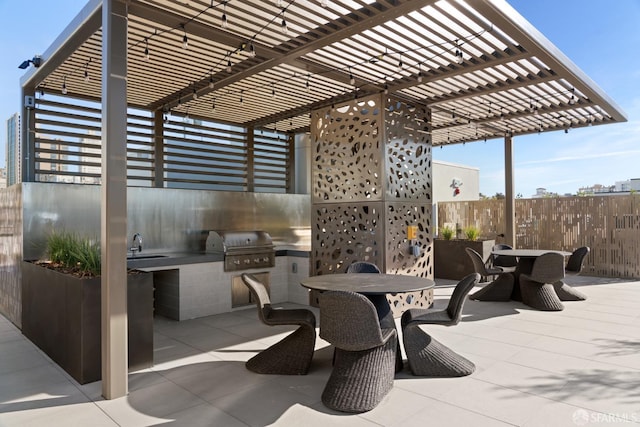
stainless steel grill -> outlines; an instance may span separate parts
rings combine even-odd
[[[256,268],[275,267],[275,252],[271,237],[267,232],[261,231],[209,231],[209,235],[206,241],[206,252],[224,254],[224,271],[237,271]]]

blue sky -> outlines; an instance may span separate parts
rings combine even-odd
[[[596,184],[611,185],[618,181],[640,177],[640,48],[640,0],[616,0],[605,2],[598,0],[508,0],[510,4],[526,18],[618,103],[628,116],[628,123],[573,129],[569,133],[553,132],[514,138],[515,192],[529,198],[539,186],[558,193],[575,193],[579,187]],[[24,72],[16,67],[23,61],[45,51],[52,42],[87,2],[83,0],[0,0],[0,39],[3,62],[0,72],[0,115],[3,125],[0,135],[0,165],[5,166],[6,140],[6,119],[20,108],[19,80]],[[480,168],[480,191],[487,196],[499,192],[504,193],[504,140],[487,141],[434,149],[433,159]]]

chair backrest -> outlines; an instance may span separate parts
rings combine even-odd
[[[366,262],[354,262],[347,268],[346,273],[381,273],[380,269],[376,265],[372,263]]]
[[[264,284],[257,279],[252,275],[244,272],[241,276],[243,281],[250,291],[256,301],[259,317],[263,323],[267,323],[266,318],[272,309],[268,292]]]
[[[475,272],[479,274],[480,276],[485,277],[490,275],[487,271],[483,260],[480,254],[471,248],[467,247],[465,250],[471,259]]]
[[[517,259],[515,256],[499,255],[493,255],[492,262],[493,266],[506,267],[513,267],[517,266]],[[502,250],[513,249],[511,245],[505,244],[497,244],[492,247],[492,251],[498,250]]]
[[[480,275],[477,273],[473,273],[464,277],[455,287],[448,304],[447,308],[447,312],[450,318],[457,324],[461,319],[463,306],[467,296],[474,286],[480,282]]]
[[[321,294],[319,299],[320,315],[320,329],[319,336],[338,348],[349,351],[359,351],[373,348],[384,344],[382,333],[374,305],[363,295],[347,291],[326,291]]]
[[[590,251],[589,247],[584,246],[576,249],[571,255],[568,260],[566,266],[566,270],[572,272],[577,273],[581,271],[583,266],[583,262],[585,257]]]
[[[537,257],[534,262],[531,273],[529,275],[533,281],[541,283],[553,283],[561,279],[565,276],[564,265],[564,257],[562,254],[549,252]]]

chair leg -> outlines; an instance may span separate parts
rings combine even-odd
[[[439,377],[458,377],[470,375],[475,369],[475,364],[442,344],[434,339],[420,328],[418,324],[413,324],[409,323],[403,330],[403,339],[409,365],[413,374],[418,376]]]
[[[587,296],[583,293],[570,286],[563,281],[558,281],[553,284],[556,293],[561,301],[582,301],[587,299]]]
[[[482,288],[468,297],[471,299],[481,301],[510,301],[514,284],[514,277],[511,273],[499,275],[497,279],[487,284]]]
[[[302,325],[295,331],[287,336],[283,339],[257,354],[245,363],[246,368],[254,372],[261,374],[304,375],[308,373],[315,348],[316,330],[308,325]]]
[[[364,412],[374,409],[393,387],[395,356],[397,344],[397,334],[394,333],[384,345],[369,350],[359,351],[348,351],[336,348],[335,357],[335,364],[329,379],[322,393],[322,403],[329,408],[343,412],[358,413]]]
[[[520,288],[522,296],[522,302],[527,305],[538,310],[549,311],[562,311],[564,307],[557,294],[552,284],[540,283],[526,279],[522,276],[520,276]]]

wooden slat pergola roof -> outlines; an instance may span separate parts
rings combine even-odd
[[[558,49],[503,0],[234,0],[222,1],[190,0],[128,0],[127,98],[130,106],[242,125],[297,132],[308,130],[310,110],[330,107],[342,101],[384,91],[409,102],[432,107],[432,128],[433,146],[491,138],[626,121],[625,112]],[[42,57],[42,66],[30,69],[21,82],[27,90],[61,93],[63,84],[70,96],[99,100],[101,96],[101,0],[91,0]],[[226,16],[226,29],[221,23]]]

